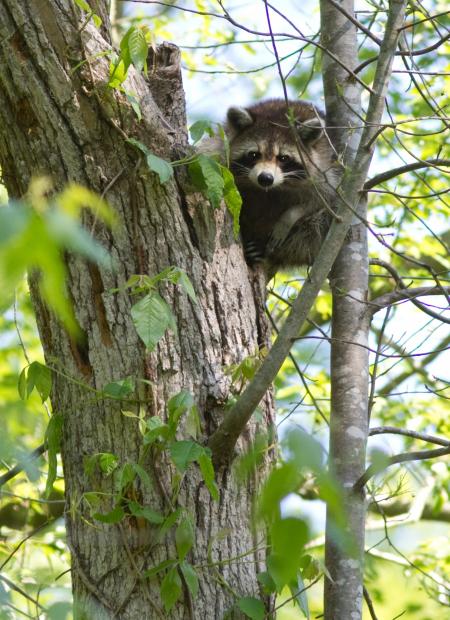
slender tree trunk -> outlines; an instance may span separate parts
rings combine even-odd
[[[354,546],[354,556],[349,558],[348,550],[336,538],[336,529],[333,515],[327,509],[326,540],[326,564],[329,576],[325,579],[324,608],[326,620],[361,619],[365,520],[365,495],[352,493],[352,485],[364,471],[368,423],[367,410],[368,378],[368,358],[367,349],[369,324],[364,320],[368,281],[368,255],[365,225],[355,220],[335,263],[331,276],[333,299],[331,359],[331,404],[329,466],[346,495],[345,502],[348,531]],[[342,128],[332,130],[331,136],[337,152],[344,155],[344,166],[353,164],[361,132],[352,128],[360,125],[360,87],[343,67],[337,65],[328,55],[323,56],[323,75],[328,125]],[[322,43],[352,71],[357,65],[357,49],[356,28],[342,12],[324,0],[321,3],[321,21]],[[347,13],[354,14],[353,0],[345,0],[339,4]],[[364,205],[360,204],[359,214],[365,219]],[[356,341],[360,346],[348,344]]]
[[[234,607],[236,596],[261,596],[256,576],[265,564],[264,536],[253,531],[250,521],[252,495],[265,466],[247,483],[238,482],[231,470],[218,472],[219,502],[213,502],[195,465],[180,480],[166,455],[145,454],[137,421],[122,414],[119,402],[94,399],[85,386],[98,389],[113,381],[131,376],[139,387],[134,397],[140,400],[146,416],[165,416],[168,399],[182,389],[192,392],[200,412],[204,436],[210,434],[219,422],[230,391],[230,380],[223,369],[257,350],[258,335],[266,331],[260,320],[240,245],[234,240],[228,215],[221,210],[214,212],[201,196],[187,195],[182,175],[164,185],[141,164],[137,151],[124,141],[127,136],[138,139],[161,158],[174,159],[186,146],[184,102],[176,47],[165,45],[159,50],[149,83],[130,69],[129,87],[141,103],[142,119],[139,123],[126,98],[106,88],[109,60],[98,54],[108,48],[103,36],[90,22],[80,30],[83,19],[72,0],[0,0],[0,32],[3,44],[0,50],[0,162],[5,183],[12,198],[25,193],[32,175],[49,174],[58,190],[73,180],[105,195],[122,222],[112,233],[86,215],[85,224],[114,257],[116,271],[107,271],[72,255],[66,256],[70,279],[68,286],[82,338],[75,342],[43,304],[32,284],[32,294],[47,364],[55,368],[52,406],[64,416],[62,450],[67,496],[66,524],[72,559],[72,578],[78,618],[105,618],[138,619],[164,617],[159,591],[163,573],[152,579],[143,578],[143,571],[176,556],[173,529],[158,539],[157,528],[132,516],[117,524],[94,523],[84,493],[91,491],[113,494],[112,480],[98,473],[88,477],[83,466],[87,457],[100,452],[112,452],[123,463],[142,463],[153,483],[150,488],[136,480],[131,491],[139,503],[166,515],[181,507],[195,525],[196,542],[187,559],[199,568],[200,590],[194,601],[182,579],[183,598],[169,616],[175,618],[221,618]],[[172,286],[161,291],[177,316],[177,333],[167,333],[152,353],[146,352],[136,333],[129,310],[133,301],[126,292],[112,293],[134,274],[154,275],[172,264],[187,271],[199,299],[196,304]],[[274,409],[269,395],[261,403],[263,422],[251,423],[237,446],[240,451],[250,444],[257,427],[266,432]],[[108,494],[99,511],[105,512],[113,508]],[[180,489],[175,501],[171,490],[179,483]],[[229,561],[245,554],[245,561]],[[107,5],[98,1],[99,11]]]
[[[331,511],[327,510],[326,541],[326,564],[328,575],[325,581],[324,604],[325,620],[359,620],[362,616],[364,539],[366,506],[364,493],[354,491],[353,486],[365,470],[365,455],[368,432],[368,348],[369,320],[365,309],[368,298],[368,255],[366,225],[366,200],[359,200],[348,190],[352,187],[362,189],[372,156],[378,128],[381,120],[395,52],[406,5],[404,0],[394,0],[390,3],[384,38],[380,45],[379,57],[366,116],[366,125],[361,132],[356,129],[361,123],[360,93],[354,78],[348,71],[354,71],[357,64],[357,50],[356,29],[348,16],[354,16],[354,0],[343,0],[339,3],[340,10],[325,0],[321,1],[322,43],[341,63],[324,53],[323,73],[328,125],[336,128],[331,135],[337,150],[342,156],[345,170],[341,193],[348,206],[355,205],[356,216],[332,270],[331,279],[333,294],[331,376],[330,467],[344,491],[348,533],[353,548],[351,553],[336,537],[336,529]]]

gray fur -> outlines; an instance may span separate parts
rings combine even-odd
[[[247,109],[242,107],[230,107],[227,113],[227,117],[229,128],[232,128],[237,131],[244,129],[252,125],[254,121],[252,117]]]

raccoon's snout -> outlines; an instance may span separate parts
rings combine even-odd
[[[262,172],[258,175],[257,180],[259,185],[266,188],[271,186],[274,182],[274,177],[271,173],[267,172]]]

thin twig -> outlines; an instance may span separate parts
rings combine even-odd
[[[442,166],[450,166],[450,159],[437,159],[426,160],[409,164],[380,173],[368,180],[364,185],[364,190],[368,190],[395,177],[405,173],[424,168]]]
[[[446,447],[450,446],[450,440],[420,432],[407,429],[400,428],[389,426],[383,426],[379,427],[374,427],[369,430],[369,436],[373,436],[383,434],[397,434],[410,437],[424,441],[430,443],[432,443]]]
[[[433,459],[450,454],[450,444],[446,447],[435,449],[403,453],[387,458],[385,463],[383,465],[373,464],[369,466],[365,472],[356,482],[353,487],[354,492],[360,492],[370,479],[377,474],[394,464],[399,464],[404,462]]]
[[[24,470],[30,462],[34,460],[43,454],[46,450],[46,444],[41,444],[27,456],[27,458],[23,460],[0,477],[0,487]]]

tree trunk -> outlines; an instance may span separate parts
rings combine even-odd
[[[363,493],[353,494],[352,486],[364,471],[368,423],[367,405],[368,391],[368,344],[369,324],[365,317],[365,303],[368,297],[368,260],[367,237],[365,226],[355,218],[344,245],[335,262],[330,280],[333,297],[331,360],[331,404],[329,466],[346,495],[345,501],[347,528],[353,549],[351,555],[341,540],[336,540],[336,526],[332,512],[327,508],[326,541],[326,564],[329,576],[325,578],[324,609],[326,620],[339,620],[343,618],[361,618],[363,594],[363,562],[365,531],[365,499]],[[361,131],[354,128],[359,126],[361,109],[360,88],[346,69],[324,54],[323,76],[328,125],[341,128],[332,132],[331,136],[337,152],[344,154],[344,165],[353,166]],[[344,14],[325,0],[321,3],[322,43],[352,71],[358,62],[356,28]],[[347,13],[354,14],[353,0],[348,0],[339,4]],[[358,210],[361,217],[366,219],[365,201]]]
[[[176,47],[165,45],[159,50],[148,82],[131,67],[128,88],[137,94],[143,117],[139,123],[125,96],[107,88],[109,60],[98,54],[109,47],[91,21],[81,30],[84,18],[71,0],[0,0],[0,32],[3,43],[0,53],[0,160],[5,184],[12,198],[24,194],[33,175],[49,174],[58,190],[71,180],[104,194],[122,223],[113,233],[85,214],[85,223],[115,260],[115,271],[107,271],[70,254],[66,257],[69,274],[68,288],[82,337],[74,340],[41,301],[32,283],[32,296],[47,364],[55,369],[52,397],[53,410],[64,415],[62,451],[67,496],[66,519],[77,618],[145,619],[165,616],[160,597],[161,573],[151,579],[143,578],[143,571],[176,556],[173,528],[163,537],[157,537],[158,528],[131,516],[117,524],[94,523],[83,494],[92,491],[114,494],[112,479],[99,474],[88,476],[83,468],[86,458],[103,451],[115,454],[121,463],[141,463],[153,481],[151,488],[135,480],[132,492],[141,504],[167,515],[182,506],[195,525],[196,542],[187,559],[198,568],[200,590],[194,600],[182,578],[183,598],[170,614],[174,618],[221,618],[234,607],[236,596],[262,596],[255,576],[265,565],[264,535],[255,532],[250,523],[251,502],[261,470],[248,483],[238,482],[232,470],[217,471],[220,500],[213,502],[197,467],[192,466],[180,481],[166,454],[145,454],[137,420],[123,415],[119,402],[93,398],[87,387],[100,389],[110,382],[131,376],[139,387],[136,396],[148,416],[165,416],[168,399],[183,389],[191,392],[200,411],[204,438],[216,428],[230,393],[230,380],[223,369],[256,351],[258,339],[265,331],[240,246],[233,237],[230,219],[222,209],[214,212],[202,197],[188,195],[183,173],[163,185],[142,164],[136,150],[124,141],[127,136],[138,139],[157,155],[168,160],[178,158],[187,145],[183,94]],[[197,304],[173,287],[163,287],[161,292],[177,317],[177,333],[166,333],[152,354],[145,351],[131,319],[132,298],[126,292],[112,293],[134,274],[155,275],[171,264],[183,268],[189,274],[198,298]],[[270,395],[261,403],[263,421],[252,422],[238,444],[238,451],[248,448],[257,429],[267,431],[274,408]],[[111,497],[107,495],[100,512],[112,510]],[[174,505],[171,490],[178,482],[181,488]]]

